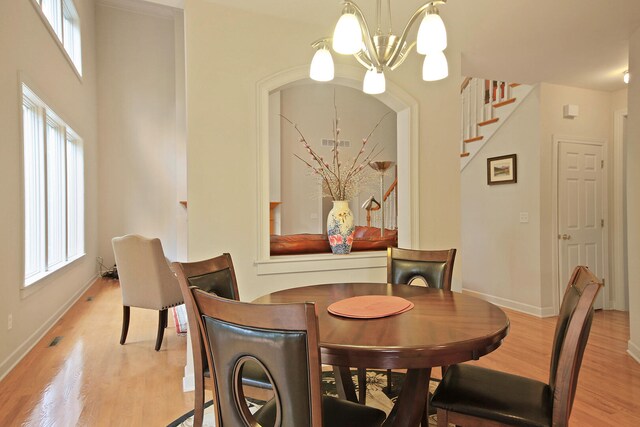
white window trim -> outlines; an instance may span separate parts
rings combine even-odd
[[[84,146],[84,141],[73,128],[68,125],[69,121],[62,116],[51,107],[52,103],[47,100],[37,86],[30,81],[24,73],[19,72],[19,90],[20,96],[18,101],[19,117],[20,139],[20,183],[21,187],[20,202],[20,223],[21,227],[20,254],[20,263],[22,273],[20,283],[20,292],[21,298],[25,298],[32,294],[42,287],[42,285],[54,280],[57,276],[86,256],[86,203],[83,195],[83,218],[82,249],[79,253],[63,262],[44,272],[30,277],[29,280],[25,280],[25,221],[24,166],[24,128],[23,105],[25,94],[23,87],[27,86],[30,92],[29,97],[31,102],[35,96],[38,105],[46,107],[46,112],[60,121],[64,123],[70,134]],[[83,181],[85,176],[83,172]]]
[[[256,95],[257,109],[257,192],[258,196],[257,205],[258,230],[255,267],[257,275],[350,269],[386,267],[386,251],[354,253],[347,255],[320,254],[270,257],[269,219],[269,93],[290,84],[300,81],[311,81],[308,77],[308,66],[301,66],[275,74],[258,82]],[[406,92],[392,82],[387,81],[387,91],[383,94],[375,97],[397,113],[398,121],[398,169],[399,191],[398,222],[399,228],[398,241],[399,247],[412,248],[419,247],[419,189],[418,162],[419,157],[418,120],[419,114],[417,101]],[[355,88],[361,88],[361,68],[349,66],[342,66],[336,70],[336,76],[333,83]]]
[[[37,0],[29,0],[43,22],[46,28],[71,67],[81,83],[83,79],[82,74],[82,64],[83,56],[81,52],[80,56],[80,70],[67,51],[63,43],[60,39],[46,16]],[[79,23],[80,31],[80,39],[82,38],[81,23]],[[82,41],[80,41],[80,50],[82,50]],[[74,7],[77,13],[77,8],[74,3]]]

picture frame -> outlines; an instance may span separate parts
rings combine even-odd
[[[490,185],[517,183],[517,158],[516,154],[511,154],[509,155],[500,156],[489,158],[487,158],[487,184]]]

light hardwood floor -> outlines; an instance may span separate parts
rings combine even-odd
[[[118,281],[99,279],[23,360],[0,383],[0,426],[164,426],[193,407],[193,394],[181,392],[186,339],[176,335],[171,319],[160,352],[154,352],[157,312],[133,308],[127,345],[119,345],[122,310]],[[597,312],[585,355],[571,420],[571,426],[640,426],[640,366],[626,352],[629,329],[627,313],[612,311]],[[493,353],[473,363],[547,381],[551,342],[556,318],[541,319],[507,310],[511,323],[511,330],[503,345]],[[56,336],[64,337],[55,347],[47,347]]]

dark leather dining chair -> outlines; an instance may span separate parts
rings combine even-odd
[[[387,283],[394,284],[410,284],[415,280],[423,279],[427,286],[450,291],[453,268],[456,253],[456,249],[442,250],[416,250],[388,247],[387,252]],[[366,376],[364,369],[360,368],[358,372],[358,384],[364,384]],[[360,387],[359,400],[364,404],[366,397],[366,391],[365,387]],[[391,371],[387,370],[387,391],[391,390]]]
[[[456,249],[443,250],[415,250],[389,247],[387,251],[387,283],[396,284],[409,284],[415,279],[423,279],[429,287],[450,291],[454,262],[456,253]]]
[[[216,425],[223,427],[247,426],[344,427],[365,427],[380,426],[385,418],[385,413],[378,409],[327,396],[322,396],[320,388],[321,376],[317,317],[314,303],[284,304],[254,304],[224,299],[192,287],[192,292],[209,363],[213,367]],[[253,414],[248,409],[240,379],[248,363],[256,364],[262,368],[272,383],[274,397]]]
[[[233,300],[239,300],[239,295],[236,277],[231,255],[226,253],[213,258],[194,262],[172,262],[172,268],[177,278],[185,303],[191,335],[191,340],[194,363],[195,394],[194,415],[194,421],[193,425],[198,427],[202,425],[204,410],[204,383],[211,380],[211,375],[206,356],[205,349],[198,327],[198,319],[194,307],[192,289],[200,289],[206,292],[213,293],[221,297]],[[242,378],[243,384],[264,389],[271,389],[271,384],[262,370],[254,364],[249,363],[245,368]]]
[[[556,325],[551,357],[549,382],[545,383],[528,378],[466,364],[454,365],[448,369],[432,398],[431,405],[437,408],[438,426],[443,427],[451,423],[464,426],[497,426],[508,425],[531,426],[567,426],[575,394],[579,372],[593,317],[595,299],[602,285],[599,279],[584,266],[577,266],[574,271],[565,292]]]

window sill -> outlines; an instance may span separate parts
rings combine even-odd
[[[20,290],[21,299],[26,298],[41,289],[46,284],[51,282],[65,270],[69,267],[75,264],[80,260],[84,258],[86,254],[84,253],[80,255],[56,267],[56,268],[29,279]]]
[[[356,269],[373,268],[386,268],[386,263],[387,251],[372,251],[370,252],[357,252],[346,255],[322,254],[296,255],[285,255],[273,257],[267,260],[254,261],[257,271],[257,275],[265,275],[294,273]]]

